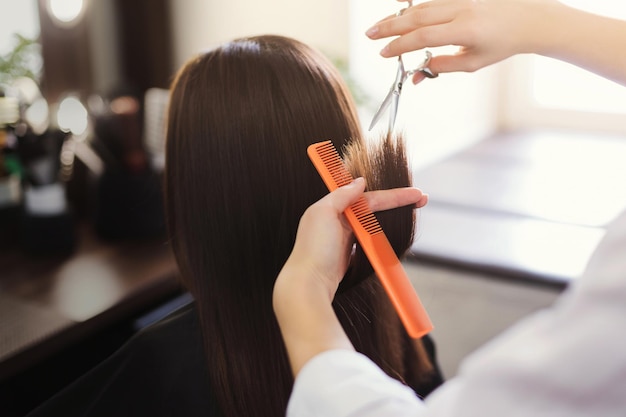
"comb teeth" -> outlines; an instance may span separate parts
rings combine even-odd
[[[377,219],[373,213],[369,208],[364,198],[360,198],[357,202],[352,205],[351,207],[357,218],[359,222],[370,235],[373,235],[382,232],[382,228],[379,223]]]
[[[352,182],[354,178],[346,168],[339,154],[331,141],[327,141],[312,145],[309,149],[309,154],[312,158],[314,164],[331,191],[348,184]],[[381,226],[373,213],[362,196],[357,202],[350,206],[360,225],[371,235],[383,232]],[[330,179],[333,183],[328,183]]]
[[[354,179],[353,177],[345,167],[342,160],[333,144],[330,142],[326,142],[316,148],[316,150],[326,169],[331,176],[337,187],[338,188],[351,183]]]

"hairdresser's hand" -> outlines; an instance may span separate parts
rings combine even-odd
[[[458,71],[471,72],[492,64],[519,53],[543,53],[544,43],[558,35],[559,27],[564,17],[563,10],[567,8],[556,0],[432,0],[414,6],[404,11],[401,16],[390,16],[377,23],[366,32],[369,37],[375,39],[399,36],[388,44],[381,52],[382,57],[390,57],[425,48],[452,45],[461,46],[457,54],[433,57],[429,67],[435,74]],[[421,73],[416,73],[413,82],[419,82],[424,78]]]
[[[421,207],[427,203],[427,195],[423,194],[421,190],[412,187],[387,190],[381,190],[364,193],[365,181],[361,177],[352,183],[329,194],[308,208],[302,216],[297,233],[296,243],[285,267],[295,264],[299,272],[311,279],[315,279],[327,290],[328,300],[332,300],[340,281],[347,270],[350,258],[354,238],[350,227],[342,213],[347,207],[355,202],[363,195],[372,211],[380,211],[410,205]]]
[[[337,288],[348,267],[354,238],[349,225],[343,215],[344,210],[363,195],[373,211],[385,210],[408,205],[422,208],[427,202],[428,197],[417,188],[403,188],[368,192],[364,194],[365,182],[361,177],[350,184],[332,192],[308,208],[301,218],[293,251],[281,271],[276,281],[273,296],[273,305],[289,355],[294,374],[298,373],[301,368],[309,359],[325,350],[341,348],[352,349],[351,344],[338,321],[331,306]]]

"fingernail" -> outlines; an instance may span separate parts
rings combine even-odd
[[[375,27],[372,27],[366,31],[366,35],[369,37],[372,37],[379,33],[379,29],[377,26],[373,26]]]
[[[414,208],[418,209],[424,207],[428,202],[428,194],[424,193],[420,199],[419,201],[414,204]]]
[[[355,179],[350,183],[346,185],[345,186],[345,187],[356,188],[360,188],[364,186],[365,179],[363,177],[359,177]]]
[[[425,79],[425,76],[420,73],[417,73],[413,75],[412,79],[412,83],[415,85],[416,85]]]
[[[388,57],[389,55],[389,46],[387,45],[380,51],[380,55],[382,55],[384,57]]]

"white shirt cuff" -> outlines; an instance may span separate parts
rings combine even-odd
[[[306,363],[296,379],[287,410],[287,417],[351,417],[417,416],[425,407],[413,390],[386,374],[366,356],[351,350],[332,350],[321,353]]]

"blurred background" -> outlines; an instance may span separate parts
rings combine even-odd
[[[0,0],[0,291],[0,415],[21,416],[115,350],[131,334],[190,300],[176,282],[176,268],[165,239],[160,187],[163,164],[163,127],[169,84],[176,70],[195,53],[236,37],[268,33],[288,35],[317,47],[339,67],[356,97],[365,130],[389,88],[396,72],[396,59],[383,59],[377,54],[387,41],[370,41],[363,33],[376,21],[395,12],[403,5],[391,0],[319,0],[315,2],[186,0]],[[548,305],[582,272],[597,245],[626,204],[626,88],[569,65],[530,55],[515,57],[474,73],[445,74],[403,90],[396,127],[407,139],[416,184],[431,195],[430,204],[420,212],[418,237],[405,264],[436,324],[435,337],[445,375],[451,378],[464,357],[524,316]],[[597,13],[626,19],[626,4],[608,0],[566,0],[567,4]],[[424,50],[404,55],[407,68],[420,64]],[[455,50],[455,46],[431,49],[434,55]],[[369,136],[377,137],[387,125],[381,122]]]

